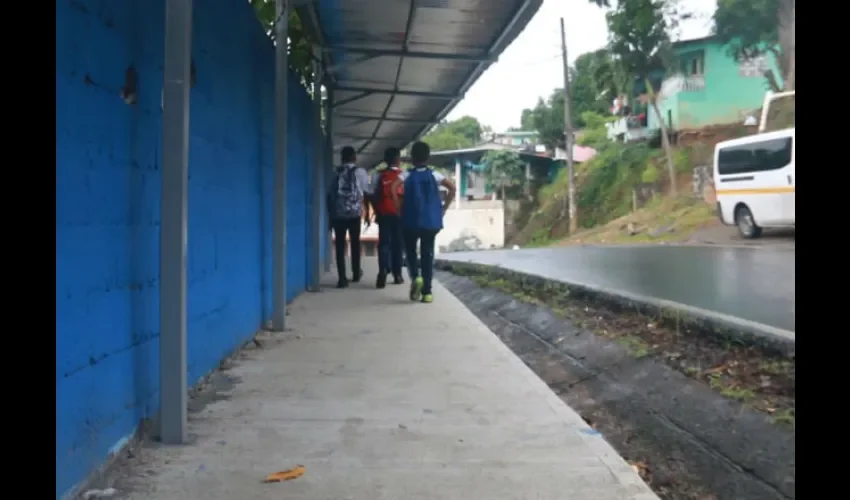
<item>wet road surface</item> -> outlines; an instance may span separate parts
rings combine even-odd
[[[441,253],[437,258],[487,264],[564,281],[672,301],[795,332],[795,252],[784,250],[759,250],[744,248],[680,246],[604,246]]]

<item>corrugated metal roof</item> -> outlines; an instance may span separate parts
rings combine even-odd
[[[311,15],[302,17],[308,31],[318,35],[325,51],[327,68],[331,70],[333,91],[333,128],[335,149],[352,144],[359,152],[359,163],[369,167],[381,160],[385,147],[403,147],[447,115],[482,73],[517,36],[540,7],[542,0],[320,0],[317,6],[303,7]]]

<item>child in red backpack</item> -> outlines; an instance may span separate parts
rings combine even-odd
[[[388,271],[392,273],[394,285],[405,283],[402,274],[403,239],[400,214],[402,191],[400,180],[404,179],[404,173],[400,166],[401,160],[400,149],[393,147],[385,149],[384,160],[387,166],[375,174],[372,181],[373,193],[372,205],[375,212],[379,231],[378,255],[379,259],[379,272],[375,286],[380,289],[386,286]]]

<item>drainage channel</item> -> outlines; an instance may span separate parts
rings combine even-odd
[[[767,500],[795,498],[795,428],[754,408],[740,393],[726,392],[685,374],[658,358],[650,345],[644,347],[622,336],[614,340],[575,320],[561,308],[554,310],[539,300],[465,276],[438,271],[435,276],[558,394],[631,463],[659,496],[666,500]],[[604,328],[615,328],[618,323],[604,322]],[[628,329],[628,321],[620,326]]]

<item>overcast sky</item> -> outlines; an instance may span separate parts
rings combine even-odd
[[[586,0],[544,0],[543,5],[518,38],[503,52],[498,62],[492,65],[473,86],[464,100],[446,117],[451,120],[466,115],[475,116],[483,125],[490,125],[496,131],[503,131],[512,126],[519,126],[521,111],[536,104],[538,97],[548,97],[554,88],[563,87],[563,73],[560,55],[560,31],[559,18],[564,16],[568,53],[571,66],[578,55],[601,48],[606,44],[607,32],[603,11]],[[681,0],[684,7],[695,14],[695,19],[683,23],[681,38],[687,39],[705,36],[710,32],[710,18],[717,0]]]

